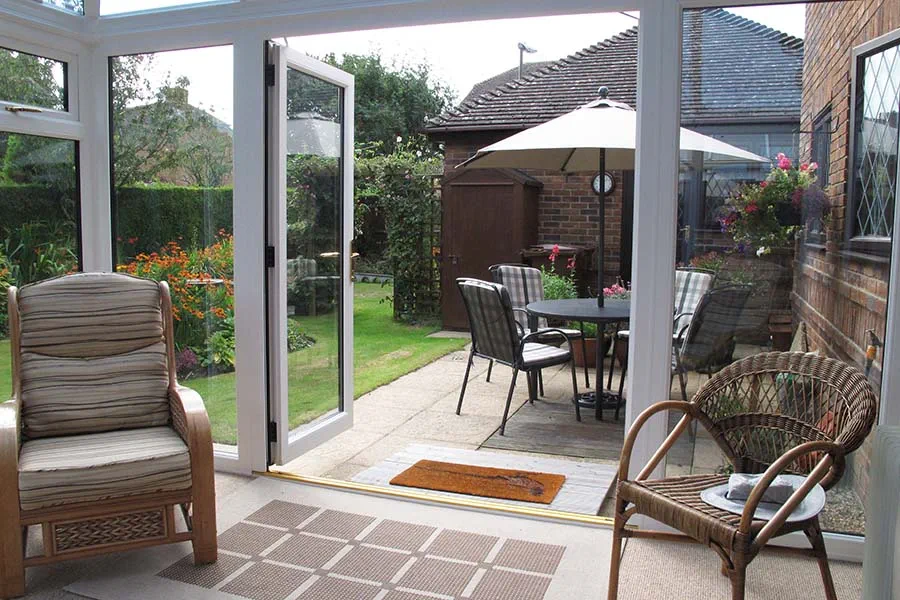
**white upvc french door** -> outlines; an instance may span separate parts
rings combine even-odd
[[[268,86],[268,245],[266,255],[268,276],[269,422],[270,464],[283,465],[353,426],[353,293],[350,252],[353,223],[354,76],[293,50],[272,44],[269,49]]]

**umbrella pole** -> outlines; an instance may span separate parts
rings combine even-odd
[[[597,304],[601,309],[604,305],[603,283],[604,263],[605,211],[605,149],[600,149],[599,167],[600,173],[599,210],[599,226],[598,259],[597,292]]]

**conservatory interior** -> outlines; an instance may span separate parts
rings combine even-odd
[[[422,1],[321,3],[278,0],[0,0],[0,509],[0,598],[502,599],[659,598],[893,597],[900,483],[900,348],[895,342],[900,251],[893,242],[900,148],[900,7],[867,0],[822,1],[803,6],[777,0]],[[486,26],[516,19],[574,16],[607,20],[606,33],[573,54],[488,79],[460,100],[450,94],[407,133],[369,142],[378,103],[358,66],[312,41],[348,32]],[[437,322],[448,297],[465,326]]]

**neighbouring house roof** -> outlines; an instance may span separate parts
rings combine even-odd
[[[802,90],[803,41],[721,9],[705,9],[684,12],[682,124],[799,122]],[[477,96],[470,95],[458,106],[431,120],[425,129],[428,133],[497,129],[524,129],[550,120],[595,99],[600,85],[609,87],[611,98],[636,107],[637,56],[638,28],[634,27],[566,58],[539,67],[520,79],[509,81]]]
[[[486,93],[491,92],[497,88],[517,79],[518,75],[519,67],[517,66],[513,68],[493,76],[475,84],[466,96],[462,99],[461,104],[474,100]],[[530,75],[539,69],[550,66],[557,61],[543,61],[541,62],[524,63],[522,67],[523,76]]]

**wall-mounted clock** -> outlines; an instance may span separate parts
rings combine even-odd
[[[592,186],[594,193],[599,195],[601,191],[600,185],[602,180],[604,184],[604,194],[610,194],[615,188],[615,180],[612,174],[608,171],[602,174],[598,173],[593,179]]]

